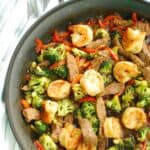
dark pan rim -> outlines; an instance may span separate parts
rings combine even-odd
[[[12,56],[10,61],[9,64],[7,71],[6,77],[5,79],[3,95],[3,99],[6,104],[5,106],[7,115],[8,116],[8,120],[10,125],[10,127],[17,142],[21,148],[22,150],[23,148],[23,144],[20,138],[19,137],[18,132],[13,121],[11,117],[11,114],[9,109],[10,103],[7,92],[9,88],[9,83],[12,70],[15,60],[16,57],[22,45],[29,35],[30,34],[32,34],[33,29],[41,22],[50,15],[54,13],[60,9],[70,5],[79,1],[83,1],[81,0],[70,0],[70,1],[63,3],[60,4],[47,12],[34,22],[25,33],[20,40],[15,49]]]
[[[16,138],[17,142],[22,149],[24,148],[22,146],[23,144],[20,138],[19,137],[17,129],[15,128],[15,124],[14,124],[12,119],[11,116],[9,109],[10,103],[8,96],[7,91],[9,88],[9,83],[11,74],[15,59],[22,45],[27,38],[29,34],[31,34],[34,28],[41,22],[50,15],[54,13],[60,9],[70,5],[74,3],[78,3],[79,1],[83,1],[81,0],[71,0],[60,4],[47,12],[34,22],[25,33],[20,40],[15,49],[12,56],[10,61],[9,64],[7,71],[6,78],[5,76],[5,81],[3,95],[3,99],[6,103],[5,108],[6,106],[6,111],[8,118],[11,129],[15,138]],[[150,3],[146,1],[140,0],[132,0],[137,2],[140,3],[145,3],[146,5],[150,5]]]

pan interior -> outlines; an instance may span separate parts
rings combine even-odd
[[[76,1],[72,1],[62,5],[58,7],[47,13],[36,22],[26,33],[18,45],[11,60],[8,71],[5,86],[4,94],[4,98],[6,102],[6,107],[11,127],[16,138],[18,142],[22,149],[27,150],[34,150],[35,148],[33,144],[33,140],[29,129],[22,118],[21,112],[21,108],[19,104],[19,100],[21,96],[21,92],[20,92],[19,88],[22,82],[23,77],[31,61],[35,58],[34,50],[34,40],[37,36],[46,42],[50,39],[51,32],[55,29],[65,29],[69,22],[75,23],[86,20],[88,18],[98,16],[105,14],[108,14],[115,11],[121,13],[123,16],[128,17],[132,11],[135,11],[142,16],[149,19],[150,9],[148,4],[132,0],[126,0],[122,1],[118,0],[106,0],[108,1],[100,0],[80,0]]]

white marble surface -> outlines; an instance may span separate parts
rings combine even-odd
[[[0,135],[1,142],[0,140],[0,149],[7,150],[19,150],[19,147],[12,133],[8,122],[7,117],[5,110],[5,104],[2,98],[3,87],[6,74],[9,63],[10,60],[16,46],[22,36],[29,27],[43,14],[52,8],[58,5],[61,2],[58,0],[0,0],[0,78],[1,82],[0,87]]]
[[[9,62],[15,48],[20,39],[25,32],[30,26],[33,22],[34,22],[44,13],[59,4],[59,0],[0,0],[0,78],[1,82],[0,87],[0,135],[1,142],[0,140],[0,149],[7,150],[19,150],[19,146],[18,146],[9,126],[6,113],[5,110],[5,103],[3,102],[2,95],[3,88],[4,82],[5,77]],[[145,0],[149,1],[150,3],[150,0]]]

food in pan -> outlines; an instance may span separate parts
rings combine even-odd
[[[23,95],[20,101],[22,106],[22,113],[25,120],[35,135],[35,139],[34,143],[38,150],[127,150],[150,150],[150,25],[148,21],[138,18],[136,13],[133,13],[130,18],[124,18],[116,13],[107,16],[91,18],[87,21],[68,25],[65,31],[59,31],[55,30],[47,44],[45,44],[38,38],[35,39],[36,44],[35,51],[37,56],[30,66],[26,73],[24,85],[21,88]]]

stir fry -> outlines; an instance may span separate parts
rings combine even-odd
[[[148,21],[142,19],[138,19],[137,14],[133,13],[130,19],[124,18],[118,14],[113,14],[103,17],[90,18],[88,21],[75,24],[68,25],[66,31],[59,31],[55,30],[47,44],[43,43],[39,38],[36,38],[35,45],[36,58],[31,64],[25,75],[25,80],[24,84],[21,88],[23,95],[21,101],[23,117],[35,135],[34,143],[38,150],[150,150],[150,39],[150,25]]]

